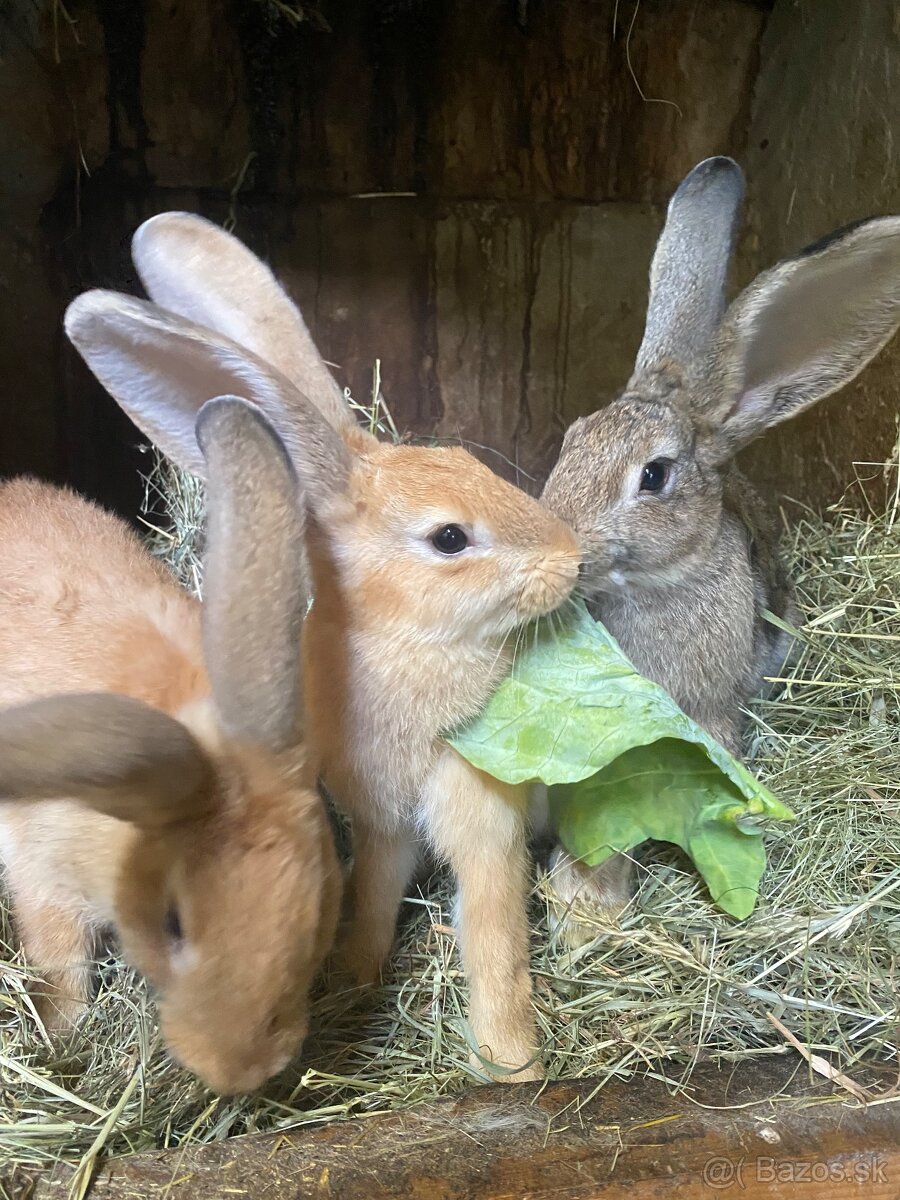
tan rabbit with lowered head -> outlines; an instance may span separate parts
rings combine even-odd
[[[179,587],[124,523],[73,494],[29,479],[0,485],[0,718],[0,852],[24,949],[48,986],[38,1001],[46,1024],[57,1029],[76,1019],[90,1000],[90,958],[97,932],[112,926],[128,959],[158,991],[162,1036],[173,1055],[217,1092],[251,1091],[283,1068],[299,1049],[307,1030],[307,992],[334,936],[340,899],[340,874],[324,807],[314,790],[301,739],[301,687],[295,652],[307,591],[295,548],[303,528],[294,470],[262,414],[241,400],[220,397],[203,406],[196,424],[209,489],[204,607]]]

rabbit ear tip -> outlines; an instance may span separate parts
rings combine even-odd
[[[198,214],[180,210],[167,210],[148,218],[139,225],[132,236],[132,247],[138,246],[147,238],[181,229],[194,230],[211,227],[218,230],[220,227],[213,222]]]
[[[163,228],[168,224],[175,224],[187,220],[202,220],[194,214],[180,210],[166,210],[144,220],[137,228],[135,236],[146,230]]]
[[[259,409],[248,401],[233,394],[222,394],[208,400],[200,407],[196,420],[197,439],[203,447],[203,433],[207,428],[211,429],[218,425],[241,424],[245,426],[249,424],[269,426]]]
[[[63,317],[63,325],[67,335],[71,337],[86,333],[93,328],[102,327],[106,329],[129,327],[137,320],[146,321],[152,307],[134,297],[108,290],[94,289],[83,293],[70,302]]]
[[[283,441],[275,427],[265,414],[256,404],[233,394],[223,394],[208,400],[201,406],[195,421],[195,436],[205,458],[215,437],[234,438],[244,444],[251,438],[268,442],[274,452],[283,459],[293,475],[294,469]]]
[[[736,161],[728,156],[713,156],[698,163],[683,179],[673,196],[673,200],[682,198],[704,188],[716,185],[726,185],[732,193],[742,194],[744,187],[744,173]]]
[[[98,289],[92,289],[81,294],[71,301],[66,309],[63,320],[64,329],[69,336],[82,330],[94,318],[103,315],[112,310],[114,294]]]
[[[740,168],[734,158],[724,155],[715,155],[701,161],[694,170],[698,171],[702,170],[711,173],[721,171],[739,172]]]
[[[705,159],[698,163],[688,174],[685,179],[695,180],[712,178],[718,176],[722,177],[730,175],[735,178],[743,179],[743,171],[737,162],[729,156],[717,155]]]

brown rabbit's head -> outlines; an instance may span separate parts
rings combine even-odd
[[[399,622],[406,636],[473,645],[498,637],[563,603],[577,580],[580,551],[570,529],[539,502],[502,480],[463,449],[383,444],[360,427],[315,348],[301,316],[266,266],[236,239],[200,217],[169,212],[147,221],[135,234],[132,253],[153,304],[110,292],[88,292],[72,303],[66,317],[67,333],[105,387],[148,436],[181,466],[203,477],[205,469],[192,438],[193,419],[205,396],[225,391],[240,393],[259,406],[282,437],[301,480],[314,566],[327,555],[342,581],[344,602],[355,606],[354,626],[364,620],[381,626],[386,646]],[[316,605],[330,605],[316,582]]]
[[[96,855],[110,859],[101,877],[117,877],[112,915],[126,955],[158,992],[163,1038],[175,1056],[212,1088],[228,1093],[252,1090],[283,1068],[299,1049],[307,1030],[307,997],[314,976],[334,937],[341,877],[323,806],[309,780],[304,757],[297,643],[307,595],[297,544],[304,531],[295,473],[277,436],[256,408],[230,396],[206,403],[195,426],[208,475],[208,523],[202,635],[211,695],[170,714],[124,694],[61,694],[0,712],[0,792],[6,801],[69,797],[132,827],[132,835],[96,845]]]
[[[116,903],[117,928],[126,958],[142,972],[157,992],[163,1039],[173,1056],[216,1091],[230,1093],[252,1091],[282,1069],[297,1054],[308,1031],[308,991],[334,936],[340,886],[339,869],[318,798],[300,779],[295,755],[285,755],[282,762],[236,743],[226,750],[221,744],[210,757],[215,774],[208,813],[140,832],[121,874]]]
[[[767,429],[795,415],[850,381],[892,336],[900,323],[900,217],[874,218],[844,229],[760,275],[726,310],[725,293],[728,265],[744,185],[740,170],[730,158],[712,158],[694,168],[675,192],[653,260],[646,327],[633,375],[623,393],[604,408],[575,422],[566,433],[560,457],[544,488],[543,500],[574,527],[584,546],[586,587],[596,592],[665,587],[686,578],[705,557],[717,537],[722,517],[722,473],[736,452]]]
[[[360,614],[384,631],[386,644],[398,623],[427,639],[437,637],[450,643],[502,637],[519,624],[557,608],[576,582],[580,553],[569,527],[517,488],[507,483],[463,449],[372,444],[354,459],[341,516],[329,524],[330,553],[337,559],[345,590],[359,599]]]

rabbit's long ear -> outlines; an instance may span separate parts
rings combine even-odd
[[[759,276],[732,304],[717,335],[700,389],[699,414],[711,425],[710,444],[713,456],[721,461],[770,427],[788,419],[851,381],[888,341],[900,325],[900,217],[873,218],[840,230]]]
[[[301,626],[307,598],[302,551],[305,518],[296,475],[282,442],[258,409],[235,397],[219,397],[204,404],[197,422],[197,438],[207,462],[207,543],[204,579],[204,646],[213,695],[225,730],[232,737],[277,751],[298,742],[301,708],[299,647]]]
[[[744,188],[742,171],[730,157],[715,157],[702,161],[685,177],[670,201],[666,221],[655,250],[650,273],[650,292],[644,336],[636,360],[635,376],[671,361],[687,364],[704,352],[724,312],[728,269]]]
[[[188,213],[164,212],[140,225],[132,240],[132,257],[143,284],[152,300],[164,308],[223,335],[265,361],[307,394],[335,429],[356,428],[356,422],[330,372],[318,352],[301,315],[268,268],[242,242],[208,220]]]
[[[54,696],[0,711],[0,796],[4,801],[73,798],[106,815],[149,828],[159,827],[203,814],[214,800],[213,771],[207,756],[186,727],[173,718],[137,700],[118,694],[91,693]]]
[[[271,366],[226,338],[146,302],[113,292],[89,291],[71,303],[65,315],[66,332],[95,375],[145,435],[182,468],[204,479],[206,465],[196,439],[195,425],[200,408],[210,397],[236,393],[259,405],[286,444],[304,484],[304,493],[311,504],[343,488],[352,461],[343,440],[311,402]]]

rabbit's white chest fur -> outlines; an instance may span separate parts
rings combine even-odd
[[[430,643],[398,634],[387,640],[383,629],[356,633],[348,638],[347,670],[348,674],[342,725],[337,738],[331,739],[323,763],[325,779],[336,788],[351,816],[358,810],[389,830],[418,823],[421,794],[443,747],[442,736],[477,714],[508,670],[509,657],[502,645],[487,643],[477,648],[448,641]]]

